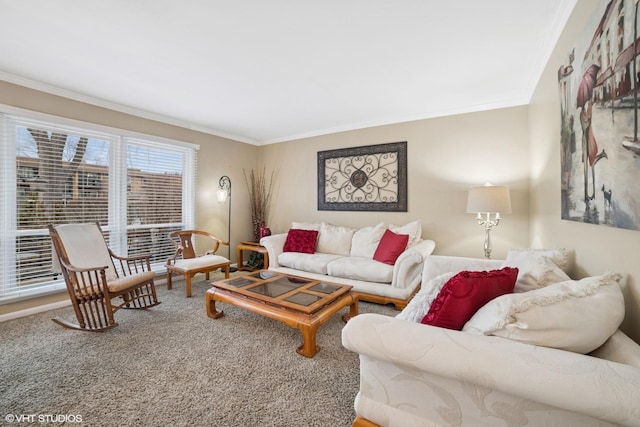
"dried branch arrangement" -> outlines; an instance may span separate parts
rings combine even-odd
[[[259,236],[259,229],[261,222],[266,224],[267,220],[268,211],[271,200],[276,174],[273,170],[267,181],[265,168],[257,174],[253,169],[248,173],[243,169],[244,174],[250,197],[250,207],[252,222],[254,230],[254,239],[258,240]]]

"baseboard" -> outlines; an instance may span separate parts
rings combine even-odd
[[[21,310],[1,315],[0,316],[0,323],[3,322],[23,317],[64,307],[71,305],[71,300],[65,300]]]

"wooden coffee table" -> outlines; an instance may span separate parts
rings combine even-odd
[[[351,286],[284,274],[268,270],[261,270],[255,272],[212,283],[212,288],[206,292],[207,316],[216,319],[223,316],[223,311],[216,310],[215,301],[224,302],[282,322],[301,331],[304,343],[295,351],[304,356],[311,358],[321,349],[316,344],[316,333],[319,326],[326,323],[336,312],[349,305],[349,313],[342,316],[344,321],[358,314],[358,298],[351,290]]]

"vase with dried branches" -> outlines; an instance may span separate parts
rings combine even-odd
[[[266,171],[264,168],[257,172],[252,169],[249,173],[243,169],[244,174],[250,197],[250,209],[254,236],[254,240],[258,241],[260,237],[260,225],[264,226],[267,222],[267,217],[274,185],[276,174],[272,171],[267,181]]]

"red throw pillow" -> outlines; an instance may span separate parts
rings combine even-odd
[[[377,261],[391,265],[394,265],[397,259],[406,248],[409,239],[409,235],[403,234],[397,234],[387,229],[383,235],[374,254],[373,259]]]
[[[283,249],[283,252],[296,252],[313,254],[315,251],[316,243],[318,235],[318,231],[314,230],[290,229],[288,232]]]
[[[482,271],[464,271],[455,275],[445,284],[436,298],[431,305],[428,312],[420,322],[424,324],[457,330],[461,330],[464,325],[475,313],[479,309],[491,300],[501,295],[513,292],[518,273],[518,268],[506,267],[500,270]]]

